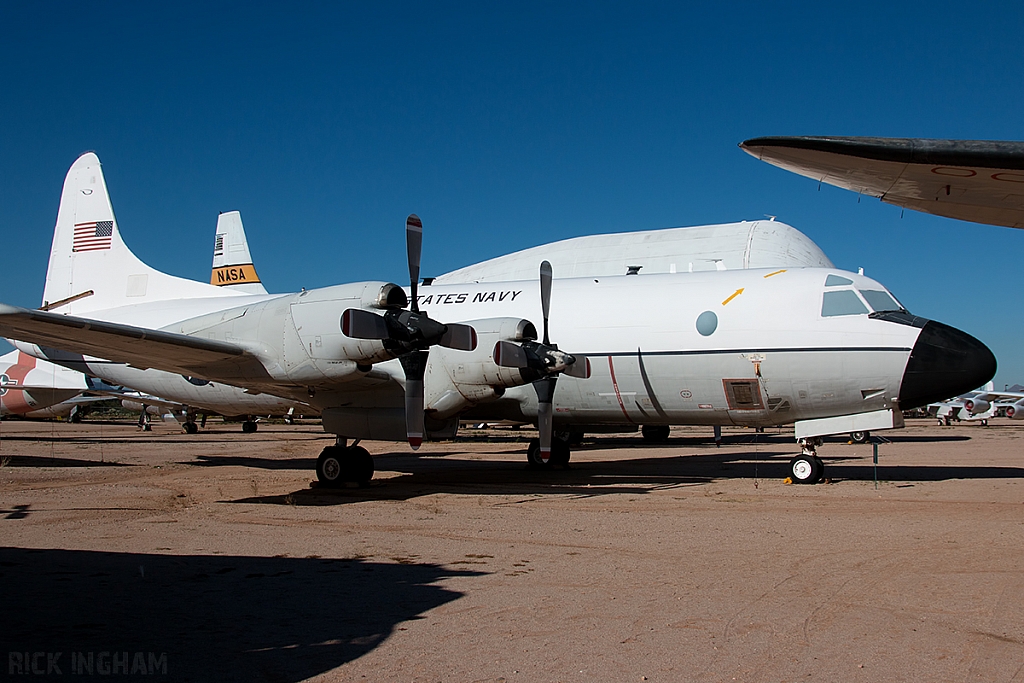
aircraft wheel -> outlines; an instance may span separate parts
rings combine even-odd
[[[943,426],[944,424],[943,420],[941,418],[937,420],[937,424],[940,426]]]
[[[571,450],[568,442],[559,438],[553,438],[551,454],[547,463],[543,462],[540,456],[540,446],[539,439],[532,439],[528,447],[527,454],[527,459],[531,467],[542,468],[549,468],[555,466],[568,466],[571,456]]]
[[[344,449],[338,446],[329,446],[324,448],[317,460],[316,467],[317,478],[321,485],[331,488],[335,488],[341,486],[344,481],[343,475],[345,470],[343,458],[343,453]]]
[[[370,453],[365,449],[359,446],[355,446],[345,450],[349,451],[345,455],[348,461],[348,469],[351,480],[362,486],[368,485],[374,474],[375,470],[374,460]]]
[[[152,431],[152,427],[150,423],[148,422],[143,425],[142,426],[142,430],[148,432]]]
[[[243,433],[255,433],[258,428],[258,424],[254,421],[248,420],[242,423],[242,429]]]
[[[540,444],[539,439],[532,439],[529,443],[527,451],[527,458],[528,462],[531,467],[540,467],[545,468],[549,466],[549,463],[542,462],[540,455]]]
[[[558,438],[552,439],[552,449],[550,462],[553,466],[568,467],[571,456],[571,450],[569,442]]]
[[[662,443],[668,440],[670,435],[670,426],[666,425],[643,425],[641,431],[644,441],[651,443]]]
[[[986,419],[982,419],[981,421],[981,425],[984,426],[988,426],[988,420]]]
[[[193,422],[185,422],[182,426],[185,433],[188,434],[193,435],[198,433],[199,429],[197,424]]]
[[[870,431],[854,431],[849,434],[850,440],[856,444],[860,444],[867,443],[870,438]]]
[[[814,484],[820,481],[824,467],[823,462],[816,456],[811,456],[802,454],[793,458],[790,463],[792,479],[794,483],[803,484]]]

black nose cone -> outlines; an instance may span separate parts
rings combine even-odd
[[[900,389],[899,396],[900,408],[909,409],[950,398],[982,386],[994,377],[996,370],[996,360],[992,352],[979,340],[957,329],[935,321],[928,321],[923,327],[909,358]]]

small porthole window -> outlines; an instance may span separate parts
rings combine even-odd
[[[705,311],[699,315],[696,321],[696,330],[703,336],[709,336],[715,332],[717,328],[718,320],[717,315],[712,311]]]

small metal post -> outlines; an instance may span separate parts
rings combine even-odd
[[[873,458],[874,480],[875,488],[877,491],[878,487],[877,467],[878,463],[878,442],[873,440]]]

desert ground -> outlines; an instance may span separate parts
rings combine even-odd
[[[833,438],[821,450],[828,482],[812,486],[787,485],[788,459],[798,451],[789,430],[726,429],[723,446],[714,446],[708,429],[674,428],[670,442],[650,446],[635,434],[596,436],[575,449],[569,469],[542,471],[527,468],[524,453],[530,430],[467,430],[457,441],[426,444],[416,456],[403,443],[363,442],[376,459],[377,474],[369,487],[327,490],[310,486],[316,454],[331,441],[316,424],[262,425],[256,434],[242,434],[238,425],[213,422],[197,436],[183,435],[175,423],[158,423],[147,433],[127,421],[77,424],[13,421],[0,423],[0,652],[5,680],[76,679],[330,681],[1011,681],[1024,679],[1024,422],[997,420],[942,427],[929,420],[909,420],[907,429],[885,433],[874,468],[871,447]]]

